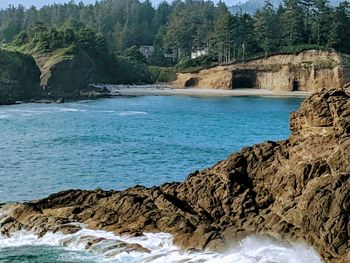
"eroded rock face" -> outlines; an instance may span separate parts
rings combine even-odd
[[[79,48],[67,48],[65,49],[59,49],[52,52],[53,53],[34,55],[35,59],[41,71],[40,82],[41,80],[41,85],[48,97],[56,98],[63,97],[74,98],[74,96],[79,97],[81,91],[85,91],[89,90],[89,85],[92,81],[95,68],[94,62],[86,52]]]
[[[245,148],[210,168],[190,174],[183,183],[169,183],[158,187],[148,188],[139,186],[122,191],[94,191],[72,190],[54,194],[45,199],[29,203],[8,205],[2,208],[3,214],[0,224],[1,233],[9,235],[20,229],[28,229],[42,235],[48,231],[78,231],[72,222],[81,222],[87,224],[89,228],[113,231],[118,234],[133,234],[138,235],[144,232],[169,232],[174,234],[176,244],[185,248],[212,249],[222,249],[249,234],[264,234],[280,239],[294,241],[303,240],[315,247],[326,262],[350,262],[350,226],[349,222],[350,196],[350,92],[342,90],[323,90],[304,101],[299,111],[292,113],[290,123],[292,134],[287,141],[269,142]]]
[[[343,87],[346,83],[350,81],[350,56],[348,55],[330,51],[321,51],[311,50],[296,54],[285,54],[275,55],[265,58],[256,59],[245,62],[233,64],[225,66],[219,66],[202,70],[196,73],[178,74],[177,79],[172,84],[177,87],[187,87],[225,89],[250,88],[256,88],[273,90],[278,91],[305,91],[314,92],[319,91],[324,88],[330,89]]]

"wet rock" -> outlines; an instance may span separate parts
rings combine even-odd
[[[65,102],[65,99],[61,97],[57,99],[56,102],[56,103],[61,104]]]

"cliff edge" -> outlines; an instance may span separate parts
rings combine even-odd
[[[96,73],[96,68],[94,60],[82,49],[71,45],[70,47],[57,49],[51,52],[27,52],[28,54],[7,49],[0,49],[0,105],[5,104],[12,104],[18,101],[39,101],[43,99],[51,101],[55,100],[64,101],[64,99],[81,99],[103,97],[107,97],[111,96],[108,90],[94,88],[90,86]]]
[[[177,80],[172,83],[175,87],[184,88],[189,87],[223,89],[250,88],[256,88],[273,90],[278,91],[300,91],[317,92],[324,88],[328,89],[339,88],[350,81],[350,55],[338,53],[334,51],[321,51],[312,50],[302,52],[298,54],[287,54],[273,55],[266,58],[254,59],[249,61],[214,67],[193,73],[177,74]]]
[[[26,100],[41,97],[42,93],[40,86],[39,80],[40,72],[35,63],[34,59],[28,55],[23,54],[18,52],[10,51],[0,48],[0,104],[11,104],[17,101]]]
[[[75,96],[81,92],[89,90],[89,84],[92,82],[95,71],[95,66],[94,62],[90,57],[83,49],[72,46],[69,47],[57,49],[52,52],[33,54],[33,55],[41,72],[40,80],[42,88],[49,97],[57,98],[58,97],[65,97],[70,98]]]
[[[130,234],[139,235],[143,232],[168,232],[174,234],[176,244],[184,248],[213,249],[219,250],[231,246],[232,242],[251,234],[267,235],[279,239],[290,241],[305,241],[316,249],[326,262],[350,262],[350,226],[349,221],[350,193],[350,92],[342,89],[336,90],[324,90],[311,96],[302,103],[300,110],[291,114],[290,119],[291,136],[288,140],[276,142],[268,142],[245,148],[210,168],[190,174],[183,183],[169,183],[158,187],[148,188],[138,186],[122,191],[95,191],[71,190],[54,194],[42,200],[25,203],[11,204],[3,206],[0,224],[0,230],[3,235],[10,235],[21,229],[31,230],[41,236],[50,231],[69,233],[80,230],[80,226],[71,223],[76,222],[86,223],[89,228],[106,230],[121,234]]]

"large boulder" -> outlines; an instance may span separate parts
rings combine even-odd
[[[210,168],[190,174],[183,183],[169,183],[158,187],[148,188],[139,186],[122,191],[94,191],[72,190],[54,194],[42,200],[21,204],[14,204],[3,207],[3,217],[0,223],[0,231],[4,234],[10,235],[19,229],[29,229],[41,235],[49,231],[57,231],[61,225],[67,226],[71,222],[81,222],[93,229],[101,229],[121,234],[139,234],[145,231],[155,232],[160,231],[174,234],[176,244],[185,248],[210,249],[222,249],[247,235],[254,234],[266,235],[288,241],[305,241],[316,249],[326,262],[350,262],[350,136],[350,92],[343,90],[323,90],[304,101],[299,111],[291,114],[291,136],[287,141],[269,142],[245,148]],[[69,228],[64,231],[76,231]]]
[[[0,104],[10,104],[16,101],[33,99],[41,96],[41,90],[39,80],[40,72],[34,60],[31,56],[16,52],[3,49],[0,48]]]

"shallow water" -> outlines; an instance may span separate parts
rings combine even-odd
[[[138,184],[150,186],[170,181],[182,181],[189,172],[210,166],[243,147],[268,140],[279,140],[289,137],[288,119],[290,111],[298,109],[301,99],[234,98],[150,97],[119,98],[61,104],[26,104],[0,107],[0,126],[1,130],[0,151],[0,202],[32,200],[46,196],[51,193],[71,188],[94,189],[124,189]],[[183,253],[172,245],[172,237],[167,234],[148,234],[143,238],[123,238],[101,231],[84,230],[74,235],[49,234],[40,239],[29,233],[21,232],[10,238],[0,237],[0,262],[177,262],[288,263],[302,262],[319,263],[320,259],[312,249],[303,244],[288,245],[260,237],[250,237],[237,244],[232,244],[232,250],[225,254],[205,253]],[[118,253],[96,249],[85,249],[85,241],[80,238],[86,235],[121,240],[131,243],[138,243],[151,250],[150,254],[122,251]]]

